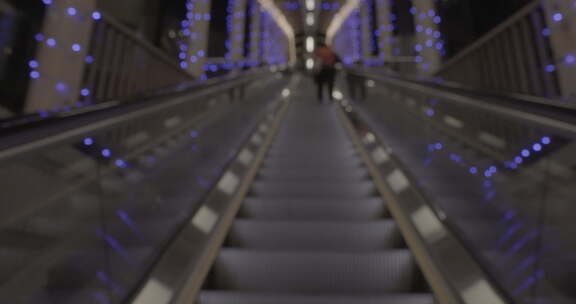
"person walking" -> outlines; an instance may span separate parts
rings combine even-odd
[[[328,89],[329,97],[330,101],[333,101],[333,91],[336,78],[336,65],[340,60],[337,54],[329,47],[325,45],[321,45],[315,52],[317,59],[318,57],[317,64],[319,64],[317,70],[316,79],[318,100],[321,105],[323,101],[324,89],[326,86]]]

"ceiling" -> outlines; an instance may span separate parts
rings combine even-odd
[[[297,36],[302,35],[306,29],[305,20],[305,0],[275,0],[277,7],[281,9],[292,26],[296,35]],[[347,0],[316,0],[316,11],[318,15],[316,24],[318,33],[324,34],[333,16],[342,6]]]

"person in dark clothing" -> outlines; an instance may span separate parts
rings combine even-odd
[[[318,99],[321,104],[323,100],[324,87],[328,87],[329,98],[332,102],[333,98],[333,92],[336,76],[336,65],[340,60],[336,53],[328,46],[320,46],[316,51],[316,55],[318,58],[318,62],[319,66],[317,70],[316,78]]]

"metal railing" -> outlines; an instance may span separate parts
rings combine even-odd
[[[283,77],[270,77],[272,73],[255,73],[224,81],[210,80],[208,86],[183,91],[148,102],[129,104],[47,122],[43,127],[3,138],[0,153],[0,210],[0,302],[73,303],[105,302],[120,303],[127,297],[161,252],[171,236],[191,213],[219,173],[222,165],[227,162],[235,146],[240,143],[270,99],[263,87],[280,90]],[[246,90],[246,99],[237,95],[228,93],[233,90]]]
[[[448,81],[452,81],[476,88],[481,88],[539,96],[549,97],[562,96],[556,72],[548,68],[556,62],[552,52],[549,38],[542,33],[547,29],[545,13],[541,0],[535,0],[523,8],[511,17],[445,63],[436,75]]]
[[[81,97],[97,102],[118,99],[134,95],[163,89],[183,83],[193,81],[193,77],[178,65],[177,60],[169,57],[162,51],[143,39],[135,35],[133,31],[129,29],[106,14],[102,14],[102,18],[95,22],[84,74],[82,88],[88,89],[90,96]]]
[[[576,126],[573,119],[558,120],[547,112],[542,113],[485,101],[485,97],[460,93],[423,83],[367,73],[355,72],[366,80],[368,94],[364,102],[358,102],[356,108],[362,108],[382,137],[410,170],[422,181],[421,185],[442,213],[467,243],[471,251],[483,261],[487,269],[516,303],[532,303],[542,298],[553,303],[572,303],[576,297],[564,282],[572,280],[574,271],[572,257],[576,251],[576,244],[572,236],[575,230],[572,219],[576,214],[571,201],[576,193],[576,174],[572,155],[576,145]]]

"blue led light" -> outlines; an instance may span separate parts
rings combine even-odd
[[[551,32],[549,28],[544,28],[541,32],[543,36],[547,37],[550,36]]]
[[[101,154],[103,157],[107,158],[111,157],[112,154],[110,149],[102,149]]]
[[[442,143],[436,143],[434,147],[438,150],[442,150],[443,148],[443,147]]]
[[[52,4],[52,0],[42,0],[42,2],[46,5],[51,5]]]
[[[37,71],[31,71],[30,73],[30,77],[33,79],[39,79],[40,77],[40,73]]]
[[[62,93],[67,91],[68,87],[66,83],[62,82],[58,82],[55,87],[57,91],[62,92]]]
[[[576,56],[571,54],[569,54],[564,57],[564,62],[569,65],[574,64],[576,61]]]
[[[77,9],[73,7],[69,7],[67,10],[68,15],[71,16],[75,16],[77,13]]]
[[[94,60],[93,56],[89,56],[91,55],[85,57],[85,62],[88,64],[90,64],[94,62]]]
[[[559,13],[555,13],[552,17],[553,21],[558,22],[562,21],[563,19],[563,14]]]
[[[83,88],[85,89],[82,89],[80,93],[81,93],[82,96],[86,97],[90,95],[90,90],[87,88]]]
[[[72,51],[76,52],[80,52],[81,50],[81,46],[77,43],[76,43],[72,45]]]
[[[542,145],[538,143],[534,144],[532,147],[533,151],[538,152],[540,152],[542,149]]]
[[[542,137],[541,142],[542,144],[547,145],[551,143],[551,141],[550,137]]]
[[[522,164],[523,162],[523,158],[519,156],[518,156],[514,158],[514,162],[517,164]]]
[[[41,33],[37,33],[35,36],[35,40],[39,42],[44,40],[45,38],[45,36]]]
[[[35,69],[36,69],[40,66],[39,65],[38,61],[34,60],[29,61],[29,64],[28,64],[30,68]]]
[[[46,40],[46,44],[50,47],[55,47],[57,43],[55,39],[54,38],[50,38]]]
[[[124,160],[120,159],[116,159],[115,161],[115,165],[120,168],[125,168],[127,167],[127,163]]]
[[[551,73],[552,72],[556,71],[556,69],[555,65],[551,64],[550,64],[546,66],[546,71]]]
[[[96,11],[92,13],[92,16],[93,20],[101,20],[102,18],[102,14],[100,12]]]
[[[88,137],[83,140],[84,145],[89,146],[93,145],[94,144],[94,140],[92,138]]]
[[[524,157],[529,157],[530,155],[530,151],[526,149],[525,149],[521,151],[521,155]]]
[[[473,167],[469,168],[470,175],[471,174],[476,174],[478,173],[478,169],[476,167]]]

